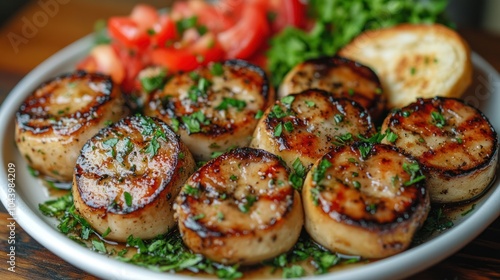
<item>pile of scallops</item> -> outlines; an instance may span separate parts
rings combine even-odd
[[[29,165],[46,178],[61,182],[70,182],[76,210],[99,233],[109,232],[105,238],[123,243],[130,235],[144,239],[152,238],[178,227],[185,245],[193,251],[219,263],[252,265],[291,250],[304,227],[314,241],[335,252],[369,258],[382,258],[396,254],[408,248],[415,233],[427,217],[431,203],[449,203],[470,200],[484,191],[493,177],[497,158],[497,136],[488,120],[481,112],[457,99],[440,97],[416,100],[403,108],[396,108],[387,114],[387,97],[376,74],[370,68],[345,58],[337,56],[309,60],[297,65],[284,80],[276,96],[264,70],[245,61],[235,60],[209,64],[191,72],[165,75],[162,69],[146,68],[139,76],[159,85],[139,93],[144,114],[131,115],[117,86],[107,76],[80,71],[60,76],[41,85],[20,107],[16,116],[16,144]]]

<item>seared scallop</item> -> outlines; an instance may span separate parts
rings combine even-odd
[[[343,97],[348,98],[357,102],[368,110],[375,121],[381,117],[385,109],[386,103],[386,97],[383,93],[381,84],[376,74],[369,68],[357,62],[338,56],[306,60],[294,67],[285,77],[279,88],[279,97],[283,97],[290,94],[295,94],[311,88],[318,88],[330,92],[335,97]]]
[[[419,99],[415,102],[389,115],[384,121],[382,130],[393,135],[383,140],[400,148],[412,155],[419,161],[426,175],[431,201],[438,203],[445,203],[458,202],[473,199],[482,193],[488,186],[494,177],[498,158],[498,140],[496,132],[486,117],[478,110],[457,99],[437,97],[430,99]]]
[[[239,148],[222,155],[203,166],[189,178],[178,197],[176,210],[180,232],[185,244],[194,252],[203,254],[210,259],[226,264],[254,264],[276,256],[289,250],[298,239],[303,223],[303,215],[300,194],[292,188],[288,180],[289,174],[287,167],[274,155],[262,150],[247,148]]]
[[[240,60],[229,60],[222,64],[214,63],[191,72],[177,74],[170,78],[162,90],[155,91],[151,96],[145,110],[146,115],[158,117],[163,120],[173,128],[181,137],[197,160],[209,160],[213,152],[222,152],[235,147],[247,146],[250,141],[251,135],[258,121],[255,116],[266,108],[273,101],[274,95],[264,71],[258,67]]]
[[[124,106],[124,101],[117,85],[113,84],[112,80],[107,76],[79,71],[78,72],[62,75],[39,86],[21,105],[16,115],[15,131],[16,143],[21,153],[26,159],[31,167],[35,169],[44,177],[63,182],[71,182],[76,161],[83,144],[108,123],[117,121],[126,115],[128,111]]]
[[[266,150],[280,156],[291,167],[297,158],[308,168],[319,158],[337,145],[344,145],[350,143],[361,135],[368,137],[375,132],[371,119],[366,110],[354,101],[343,98],[335,98],[325,91],[312,89],[301,93],[284,97],[266,110],[255,131],[250,146]]]
[[[305,228],[314,240],[330,250],[345,254],[361,256],[367,258],[382,258],[396,254],[406,249],[410,244],[415,231],[420,227],[426,218],[430,207],[429,197],[425,185],[425,180],[416,161],[404,155],[393,145],[358,143],[348,146],[337,147],[318,160],[306,177],[302,193],[305,216]]]
[[[76,211],[99,233],[108,232],[106,239],[124,242],[130,235],[144,239],[152,238],[164,233],[175,226],[173,204],[176,197],[185,181],[194,170],[194,160],[186,146],[182,143],[177,135],[161,120],[138,115],[132,117],[128,117],[109,127],[103,129],[85,144],[77,161],[72,190]]]

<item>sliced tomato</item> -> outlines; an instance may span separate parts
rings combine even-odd
[[[152,50],[151,55],[152,64],[164,66],[170,71],[190,71],[197,68],[201,65],[205,65],[213,61],[221,61],[224,57],[224,51],[212,33],[207,33],[196,42],[183,48],[176,48],[172,47],[166,48],[159,48]]]
[[[108,22],[108,31],[111,37],[120,43],[124,46],[128,48],[135,49],[137,48],[142,49],[147,47],[150,42],[150,38],[146,31],[142,30],[139,26],[135,21],[128,17],[111,17]]]
[[[93,48],[90,55],[94,58],[97,66],[95,71],[108,75],[110,75],[113,81],[118,84],[121,84],[125,77],[125,69],[123,64],[115,50],[111,45],[98,45]]]
[[[160,15],[158,22],[153,25],[154,34],[151,35],[151,43],[153,47],[165,47],[168,42],[175,39],[177,35],[176,27],[174,21],[167,15]]]
[[[135,81],[138,74],[143,69],[145,64],[144,60],[146,56],[144,52],[132,52],[126,49],[122,48],[115,44],[112,45],[112,46],[116,53],[124,68],[124,77],[121,83],[121,88],[123,92],[128,93],[132,92],[135,88]]]
[[[137,23],[138,27],[142,30],[147,30],[153,27],[159,20],[159,15],[155,7],[145,4],[137,4],[133,9],[130,15],[130,19]]]
[[[249,57],[259,48],[260,44],[266,40],[269,34],[269,28],[266,17],[266,11],[262,9],[259,5],[247,4],[242,12],[242,16],[238,23],[231,28],[223,32],[219,33],[217,37],[223,48],[226,52],[226,58],[230,59],[233,58],[237,58],[244,59]]]
[[[269,2],[268,13],[275,13],[272,22],[272,30],[276,33],[288,26],[292,26],[300,28],[304,28],[307,22],[306,15],[306,5],[299,0],[273,0]]]

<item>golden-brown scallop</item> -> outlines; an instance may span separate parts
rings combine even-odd
[[[369,68],[356,62],[340,56],[335,56],[307,60],[297,65],[287,74],[279,88],[278,96],[283,97],[290,94],[295,94],[311,88],[318,88],[330,92],[335,97],[343,97],[348,98],[357,102],[368,110],[374,120],[378,120],[382,115],[385,109],[386,103],[386,97],[383,93],[381,84],[376,74]]]
[[[251,147],[263,149],[280,156],[291,168],[297,157],[308,170],[315,161],[337,145],[342,145],[350,143],[357,138],[359,134],[369,137],[375,130],[370,117],[366,110],[354,101],[343,98],[335,98],[325,91],[315,89],[311,89],[298,94],[291,95],[276,101],[275,105],[268,108],[259,122],[250,145]]]
[[[426,175],[431,201],[438,203],[445,203],[458,202],[472,199],[481,194],[488,186],[494,177],[498,158],[498,139],[496,133],[486,117],[478,110],[457,99],[437,97],[429,99],[420,99],[398,111],[392,113],[384,121],[382,130],[393,134],[392,138],[386,138],[383,142],[392,144],[402,149],[416,158],[420,163]]]
[[[263,70],[258,67],[241,60],[230,60],[223,63],[214,63],[191,72],[177,74],[170,78],[162,90],[153,92],[145,109],[146,115],[158,117],[163,120],[173,128],[181,137],[197,160],[209,160],[212,153],[224,151],[234,147],[248,146],[253,131],[258,121],[255,117],[259,111],[263,111],[273,101],[274,93]]]
[[[396,254],[406,249],[410,244],[415,231],[423,224],[430,208],[429,196],[426,190],[425,181],[417,162],[400,153],[396,147],[383,144],[358,143],[349,146],[337,147],[318,160],[306,177],[302,193],[305,216],[305,228],[314,240],[330,250],[351,255],[357,255],[367,258],[382,258]]]
[[[303,223],[303,215],[300,194],[292,188],[288,179],[289,175],[287,167],[275,156],[263,150],[247,148],[238,148],[208,162],[189,178],[178,197],[176,212],[178,216],[180,233],[186,245],[196,253],[200,253],[213,260],[227,264],[254,264],[276,256],[287,251],[293,247],[299,236]]]
[[[194,160],[188,149],[165,123],[157,119],[138,116],[128,117],[113,125],[102,130],[85,144],[79,157],[76,165],[72,191],[76,210],[99,233],[109,232],[107,239],[124,242],[130,235],[144,239],[149,239],[166,232],[175,226],[173,204],[176,197],[185,181],[194,170]]]
[[[41,85],[22,103],[16,115],[16,125],[15,134],[17,146],[32,168],[36,169],[44,177],[63,182],[71,182],[76,161],[83,144],[108,123],[117,121],[126,115],[128,111],[124,106],[124,101],[117,85],[113,84],[110,78],[106,76],[78,71],[78,72],[62,75]]]

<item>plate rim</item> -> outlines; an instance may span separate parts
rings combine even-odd
[[[402,278],[409,276],[425,269],[439,262],[459,250],[476,237],[500,215],[500,204],[496,203],[496,199],[500,199],[500,182],[498,178],[486,194],[487,198],[478,208],[461,223],[425,243],[391,257],[367,264],[357,268],[333,272],[328,274],[304,277],[308,279],[354,279],[369,275],[373,279]],[[200,277],[164,272],[158,272],[130,264],[99,254],[81,246],[68,238],[39,217],[20,196],[16,194],[15,213],[15,220],[31,237],[53,253],[72,265],[98,277],[117,279],[135,279],[139,278],[158,279],[196,279]],[[24,77],[10,92],[0,108],[0,120],[9,120],[17,110],[17,104],[35,87],[39,85],[39,80],[48,79],[47,75],[61,67],[61,63],[68,61],[87,52],[93,41],[93,35],[91,34],[76,41],[45,60]],[[7,164],[4,160],[3,149],[6,136],[0,138],[0,162],[4,163],[4,168],[0,172],[0,199],[7,209],[7,183],[6,168]],[[500,75],[489,63],[476,53],[472,52],[472,59],[473,65],[483,70],[490,75],[490,79],[500,84]],[[0,135],[7,135],[3,131],[10,127],[10,123],[6,121],[0,125]],[[446,247],[446,251],[436,255],[435,252]],[[396,266],[397,263],[402,264],[413,263],[410,267],[403,265]]]

